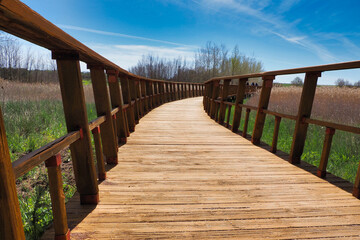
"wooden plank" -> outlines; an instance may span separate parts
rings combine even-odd
[[[175,239],[265,239],[305,239],[349,237],[359,236],[360,202],[349,193],[267,151],[212,121],[202,109],[202,98],[192,98],[165,104],[148,113],[137,126],[137,131],[131,135],[127,144],[119,148],[119,165],[108,171],[108,178],[100,184],[101,202],[96,208],[79,208],[76,197],[67,204],[73,239],[140,239],[152,238]],[[350,186],[348,182],[343,181],[344,186]]]
[[[53,58],[56,59],[60,85],[65,118],[68,133],[69,132],[77,131],[81,129],[82,133],[82,138],[70,145],[71,154],[72,158],[77,189],[81,196],[81,203],[86,204],[97,204],[99,198],[98,191],[98,187],[91,147],[91,141],[87,115],[79,61],[77,54],[64,52],[53,52]]]
[[[111,109],[112,109],[110,101],[109,92],[105,76],[104,68],[97,66],[89,66],[94,96],[96,111],[98,117],[105,115],[107,120],[100,126],[101,130],[101,138],[103,145],[102,150],[107,162],[117,163],[117,149],[118,147],[117,142],[116,129],[114,129],[114,125],[113,120],[111,113]],[[118,123],[117,128],[122,128],[121,132],[124,133],[124,125],[119,125]],[[117,81],[116,76],[107,76],[113,81]],[[117,105],[118,108],[122,105]],[[125,120],[121,119],[122,123]],[[110,82],[109,85],[113,85]],[[118,138],[123,137],[122,135]]]
[[[311,114],[312,107],[315,95],[316,87],[318,78],[321,76],[321,72],[311,72],[306,74],[300,102],[296,122],[290,154],[289,161],[294,164],[299,164],[301,156],[303,152],[304,147],[307,133],[308,124],[302,120],[305,118],[310,118]]]
[[[15,175],[12,168],[9,150],[6,134],[2,111],[0,107],[0,110],[0,166],[0,178],[1,176],[0,186],[0,239],[4,239],[17,240],[17,239],[24,240],[25,236],[22,222],[19,204],[15,182]]]

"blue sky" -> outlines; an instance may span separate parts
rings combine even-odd
[[[193,58],[194,51],[209,41],[219,44],[224,43],[230,50],[237,43],[242,53],[254,57],[263,62],[265,70],[275,70],[347,61],[360,60],[360,1],[354,0],[273,0],[256,1],[252,0],[134,0],[129,1],[113,0],[96,1],[92,0],[25,0],[24,3],[83,43],[125,69],[136,64],[143,54],[152,53],[161,57],[171,58],[181,56],[189,61]],[[350,70],[324,73],[320,83],[331,84],[339,77],[344,78],[352,82],[360,79],[360,70]],[[286,76],[277,81],[288,82],[296,76]]]

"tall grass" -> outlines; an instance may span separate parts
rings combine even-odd
[[[58,138],[66,134],[66,127],[59,85],[55,84],[36,84],[16,83],[0,80],[0,98],[7,136],[11,159],[13,161],[26,154],[33,151]],[[39,239],[41,235],[46,228],[52,221],[51,203],[48,186],[47,172],[43,163],[17,180],[17,189],[26,238],[29,239]],[[72,197],[76,189],[70,158],[69,150],[65,150],[61,152],[63,160],[62,169],[64,191],[66,199]],[[89,120],[96,118],[95,106],[93,102],[92,87],[90,83],[84,87],[87,104],[87,111]]]
[[[360,110],[359,106],[360,100],[360,89],[355,89],[331,87],[318,87],[315,97],[312,114],[312,118],[321,119],[334,122],[356,126],[360,126]],[[360,159],[360,135],[350,133],[341,131],[336,131],[333,140],[327,170],[333,174],[354,183]],[[270,100],[269,109],[278,112],[296,115],[297,113],[301,92],[301,88],[297,87],[279,87],[273,89]],[[303,155],[300,159],[318,167],[320,159],[325,135],[325,127],[313,125],[309,125]],[[277,148],[283,152],[290,153],[295,125],[295,121],[287,119],[282,119],[280,126],[278,142]],[[272,141],[275,118],[267,114],[261,141],[271,145]],[[254,126],[256,113],[255,111],[251,111],[247,133],[251,135]],[[247,105],[257,106],[259,95],[256,95],[247,101]],[[243,129],[245,115],[245,111],[243,108],[242,117],[239,129]],[[234,109],[233,107],[230,119],[232,124],[232,118]]]

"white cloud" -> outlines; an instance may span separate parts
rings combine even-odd
[[[81,27],[69,25],[58,24],[57,26],[63,29],[74,30],[92,33],[108,36],[112,36],[119,37],[135,39],[148,41],[160,43],[170,45],[180,46],[187,47],[197,48],[197,46],[188,45],[180,43],[173,42],[162,40],[149,38],[138,36],[124,34],[120,33],[110,32],[99,30]]]
[[[193,48],[185,47],[167,47],[163,46],[159,47],[158,46],[136,45],[119,45],[97,44],[93,44],[89,43],[88,46],[95,51],[124,69],[128,69],[136,64],[142,57],[144,55],[152,54],[160,57],[169,59],[176,58],[180,57],[189,61],[187,62],[192,62],[194,57],[194,53]]]

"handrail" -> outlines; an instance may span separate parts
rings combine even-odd
[[[51,157],[55,155],[60,151],[76,141],[80,138],[80,131],[75,131],[70,133],[69,133],[64,136],[57,139],[38,149],[21,157],[17,160],[12,163],[13,170],[16,178],[20,177],[35,167],[44,162]]]
[[[273,139],[270,151],[274,153],[277,151],[277,143],[280,124],[282,117],[291,120],[295,120],[295,127],[289,159],[290,163],[296,164],[300,163],[300,159],[303,151],[306,137],[307,127],[310,124],[326,127],[323,150],[318,168],[317,175],[322,178],[326,178],[326,169],[332,141],[332,137],[335,133],[335,129],[356,134],[360,134],[360,128],[311,118],[311,111],[314,99],[318,79],[323,71],[329,71],[360,68],[360,61],[354,61],[352,62],[347,62],[324,65],[290,69],[243,75],[228,76],[213,78],[205,82],[205,92],[203,101],[204,109],[208,114],[212,118],[219,123],[231,128],[233,132],[237,132],[240,124],[242,108],[246,109],[246,112],[242,136],[246,138],[250,111],[256,111],[256,115],[254,127],[251,138],[253,144],[258,145],[262,136],[265,120],[267,114],[275,116]],[[305,79],[297,115],[291,115],[268,110],[268,106],[273,85],[273,80],[279,75],[294,74],[297,73],[305,73]],[[246,83],[248,79],[254,77],[261,77],[263,82],[257,107],[243,104],[246,92]],[[238,79],[238,83],[236,93],[236,99],[234,103],[224,101],[229,98],[228,90],[229,83],[232,79]],[[353,192],[354,196],[360,199],[360,161],[359,167],[355,181]],[[234,106],[233,122],[230,126],[230,113],[232,106]],[[224,107],[228,108],[227,118],[225,118]]]
[[[296,74],[312,72],[322,72],[327,71],[344,70],[349,69],[360,68],[360,61],[349,61],[351,62],[346,62],[338,63],[323,65],[313,66],[298,68],[280,70],[257,73],[228,76],[211,78],[204,83],[208,83],[214,81],[225,80],[240,79],[257,78],[267,76],[276,76],[281,75]]]

